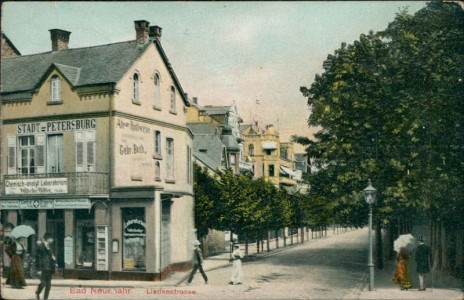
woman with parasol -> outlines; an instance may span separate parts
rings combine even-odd
[[[408,270],[408,262],[410,258],[410,256],[406,247],[401,247],[397,255],[396,261],[397,259],[396,270],[393,279],[392,278],[393,283],[394,283],[400,286],[401,290],[407,290],[411,288],[412,288],[412,286]]]
[[[10,268],[8,277],[8,281],[10,285],[14,288],[21,289],[26,285],[24,271],[22,263],[22,259],[21,259],[25,252],[24,246],[16,239],[12,236],[7,238],[5,246],[5,253],[9,256],[10,260]]]

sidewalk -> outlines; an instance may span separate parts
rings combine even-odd
[[[432,299],[437,300],[441,299],[460,300],[464,299],[463,287],[464,289],[463,281],[448,275],[443,275],[441,272],[433,271],[433,282],[432,279],[432,272],[426,275],[426,291],[418,291],[419,284],[416,270],[415,263],[410,263],[409,269],[413,287],[412,289],[405,291],[401,291],[399,287],[392,282],[392,278],[395,271],[395,261],[386,261],[383,270],[375,270],[374,290],[369,292],[368,287],[369,279],[368,275],[365,287],[361,290],[359,295],[354,299]]]
[[[167,287],[179,286],[187,280],[190,271],[186,271],[184,272],[175,272],[163,281],[123,281],[101,280],[62,279],[52,279],[53,286],[70,287],[88,287],[103,288],[107,287],[130,288]],[[229,262],[230,254],[227,252],[221,254],[205,258],[203,266],[205,272],[227,267],[231,267],[231,263]],[[289,242],[286,247],[281,246],[280,248],[270,250],[270,252],[265,251],[260,253],[254,253],[251,251],[256,251],[256,247],[251,244],[249,246],[249,255],[244,258],[244,262],[261,258],[291,249],[302,244],[296,243],[296,237],[295,242],[292,246]],[[30,286],[36,286],[41,282],[37,279],[26,279],[26,283]],[[1,282],[4,286],[6,278],[2,278]],[[319,239],[312,239],[306,242],[316,241]],[[329,231],[328,236],[334,235]],[[240,248],[245,249],[244,243]]]

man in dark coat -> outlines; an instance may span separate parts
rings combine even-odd
[[[193,258],[192,265],[193,263],[193,268],[189,277],[187,284],[190,284],[197,270],[199,270],[206,284],[208,283],[208,279],[203,269],[203,259],[201,251],[202,250],[198,247],[200,246],[200,242],[196,239],[193,243],[193,244],[195,248],[193,252]]]
[[[432,255],[431,248],[428,246],[424,244],[424,238],[420,235],[419,240],[420,245],[417,247],[415,255],[415,259],[417,266],[417,272],[419,276],[419,282],[420,286],[419,291],[424,291],[426,290],[424,280],[424,276],[425,274],[430,272],[430,267],[432,263]]]
[[[36,293],[36,299],[39,300],[40,298],[40,294],[45,287],[44,298],[45,300],[48,299],[49,294],[51,287],[51,283],[52,275],[55,273],[56,263],[55,257],[53,256],[52,251],[50,247],[54,240],[53,236],[49,233],[45,233],[41,242],[39,240],[36,255],[36,265],[37,273],[40,277],[40,283],[38,286]]]

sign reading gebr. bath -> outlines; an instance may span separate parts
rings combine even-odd
[[[64,194],[68,193],[68,189],[67,178],[37,178],[35,179],[19,179],[5,180],[5,194],[10,195],[26,195],[49,194]]]

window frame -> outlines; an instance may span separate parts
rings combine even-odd
[[[176,88],[172,85],[170,88],[170,113],[175,114],[177,114],[176,107],[177,106],[176,99]]]
[[[165,179],[166,183],[175,183],[175,146],[174,139],[169,137],[167,138],[166,139],[166,170],[165,174],[166,178]]]
[[[131,95],[133,103],[139,105],[141,104],[140,99],[140,87],[141,77],[139,73],[137,71],[133,73],[132,80],[132,92],[131,90],[132,95]]]
[[[160,72],[155,72],[153,79],[154,89],[153,105],[153,109],[157,110],[161,110],[161,77],[159,73]]]
[[[162,140],[161,131],[157,130],[155,130],[154,133],[154,151],[153,158],[156,159],[162,159]]]
[[[62,93],[62,87],[61,78],[57,75],[53,75],[50,80],[50,99],[47,103],[47,104],[52,105],[62,104],[63,102],[61,95]]]

